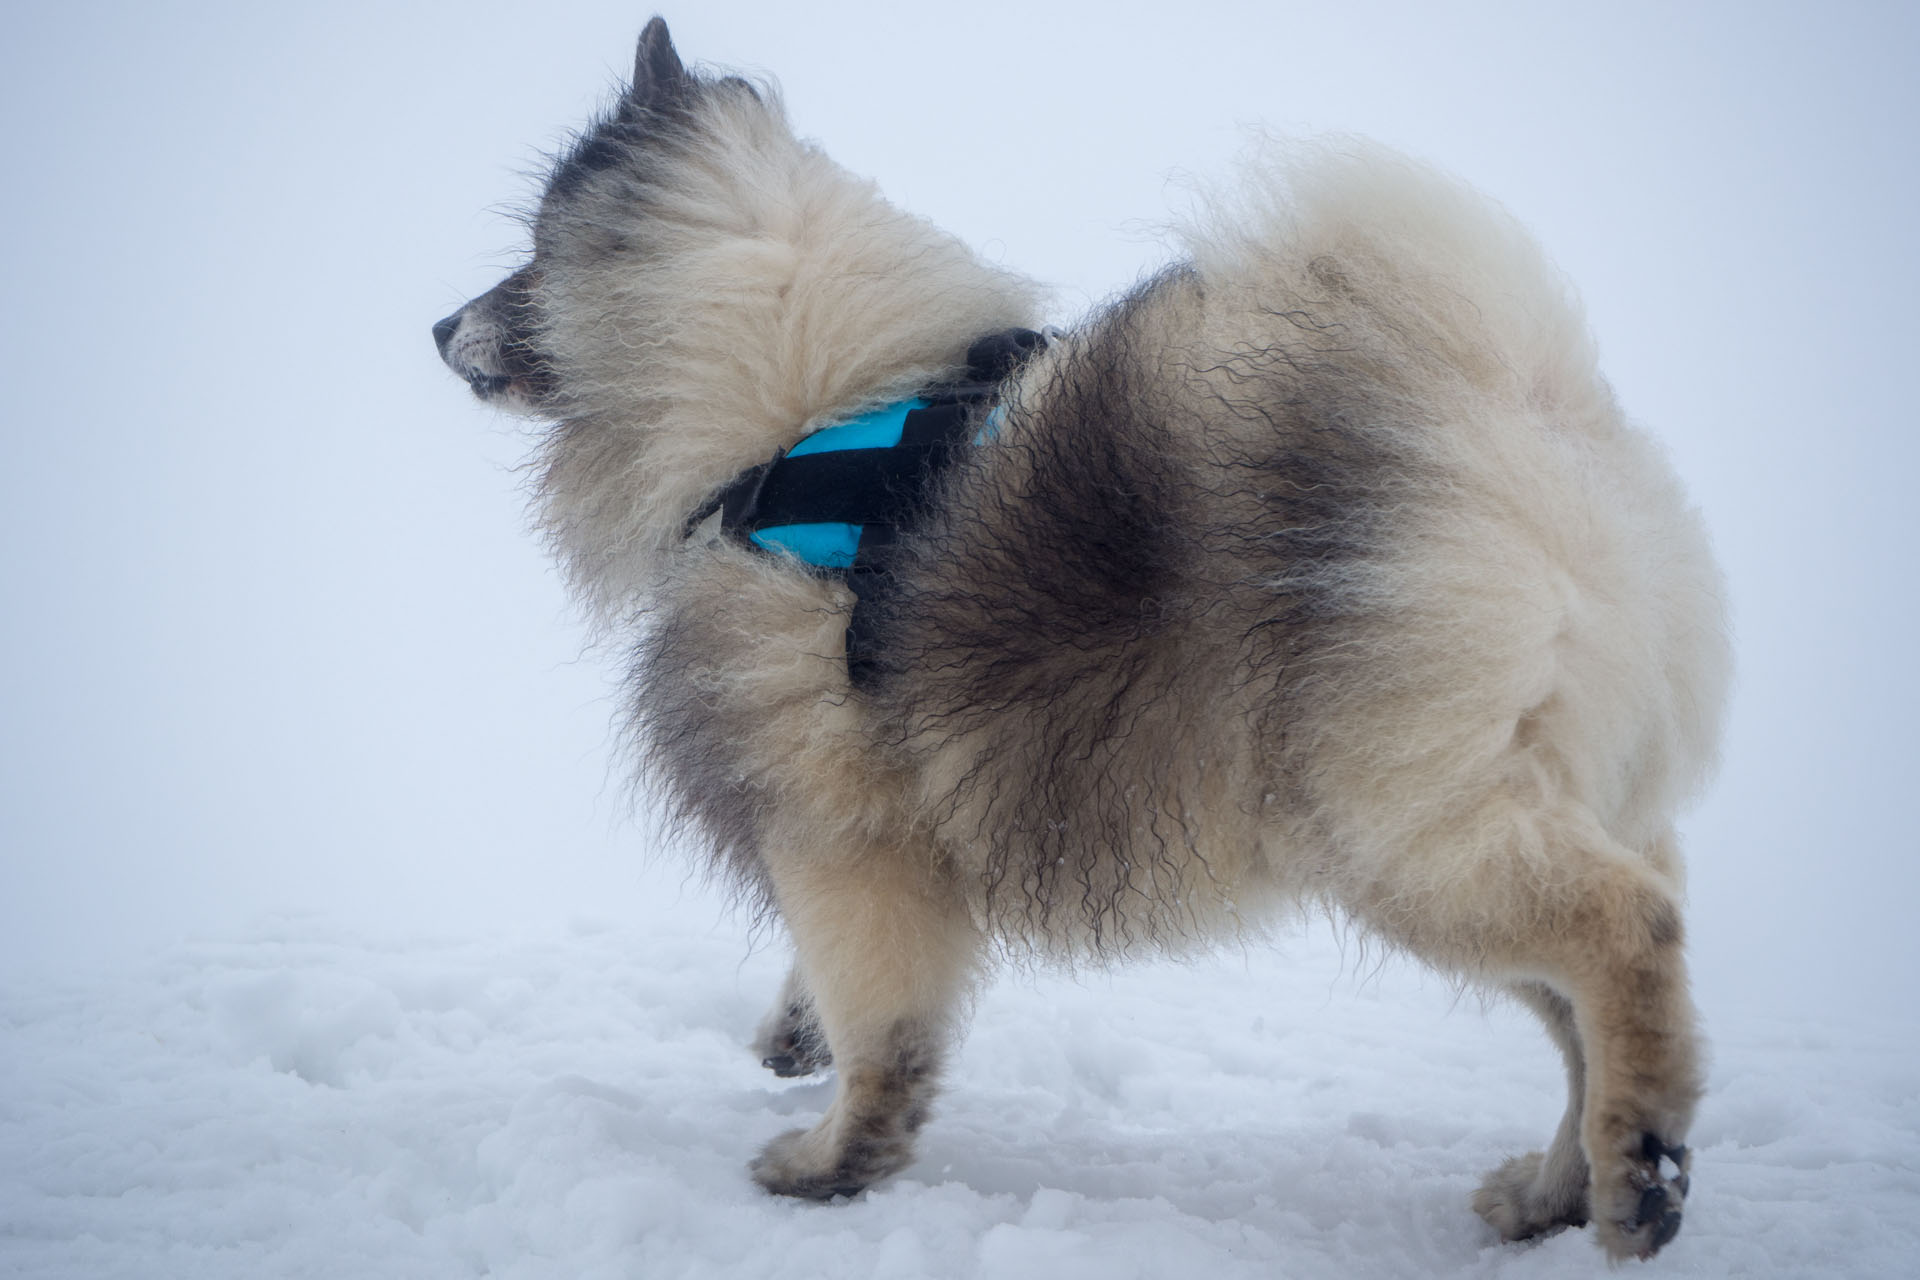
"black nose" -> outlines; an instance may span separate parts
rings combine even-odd
[[[448,344],[459,325],[461,312],[457,312],[433,324],[432,331],[437,347],[444,359]]]

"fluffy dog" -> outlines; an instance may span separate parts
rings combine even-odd
[[[976,338],[1035,322],[1037,293],[797,141],[771,88],[686,70],[658,18],[641,35],[632,84],[555,166],[535,216],[530,264],[434,328],[444,357],[483,399],[549,420],[536,471],[540,520],[573,588],[601,622],[632,641],[630,729],[646,774],[721,872],[791,931],[796,968],[760,1036],[766,1065],[790,1075],[834,1063],[838,1094],[818,1125],[776,1138],[751,1165],[767,1190],[815,1199],[853,1193],[908,1163],[968,988],[995,954],[1101,961],[1247,936],[1302,903],[1321,903],[1449,975],[1513,993],[1539,1013],[1568,1062],[1571,1106],[1550,1147],[1493,1170],[1473,1206],[1508,1239],[1589,1221],[1611,1256],[1650,1256],[1678,1231],[1689,1180],[1685,1139],[1700,1091],[1699,1048],[1686,986],[1675,815],[1713,758],[1727,667],[1719,581],[1698,520],[1654,444],[1622,419],[1569,293],[1522,230],[1474,194],[1408,160],[1356,143],[1269,159],[1238,198],[1189,232],[1183,258],[1012,368],[929,471],[878,575],[824,569],[698,519],[801,437],[964,378]],[[847,626],[856,609],[869,666],[850,676]]]

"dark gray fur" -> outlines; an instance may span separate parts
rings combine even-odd
[[[874,695],[889,739],[908,751],[965,736],[978,744],[970,769],[934,811],[980,815],[952,836],[987,847],[989,910],[1001,931],[1055,947],[1068,937],[1097,953],[1175,941],[1143,877],[1203,859],[1199,835],[1171,791],[1226,731],[1267,741],[1299,788],[1310,786],[1310,768],[1295,742],[1315,723],[1314,678],[1368,620],[1365,563],[1381,540],[1386,500],[1414,469],[1366,427],[1368,404],[1326,357],[1343,338],[1300,317],[1295,343],[1227,351],[1165,346],[1163,335],[1142,332],[1141,316],[1201,284],[1176,267],[1124,297],[1013,395],[1007,440],[980,447],[941,492],[937,518],[907,544],[897,585],[875,609],[884,674]],[[1193,707],[1252,708],[1239,724],[1194,718]]]

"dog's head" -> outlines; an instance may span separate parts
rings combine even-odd
[[[598,258],[590,265],[599,271],[630,246],[606,230],[619,220],[601,216],[602,205],[629,202],[642,195],[649,151],[671,150],[683,142],[701,100],[717,90],[757,97],[743,80],[712,81],[688,72],[674,48],[665,21],[654,16],[639,39],[632,79],[613,110],[586,130],[554,167],[535,215],[533,261],[432,327],[441,358],[482,400],[518,413],[553,417],[560,411],[566,370],[554,357],[547,317],[554,309],[549,280],[588,253]]]

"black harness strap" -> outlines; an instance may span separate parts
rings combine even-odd
[[[829,438],[846,429],[832,426],[805,438],[791,449],[736,475],[687,519],[688,534],[718,511],[723,534],[765,551],[782,553],[815,573],[841,573],[857,598],[846,634],[849,676],[855,687],[866,687],[879,669],[871,629],[873,606],[889,582],[890,549],[922,518],[937,478],[986,427],[985,407],[1006,378],[1047,342],[1038,332],[1019,329],[985,336],[969,348],[966,380],[928,388],[910,404],[893,408],[904,413],[897,441],[875,447],[847,447]]]

